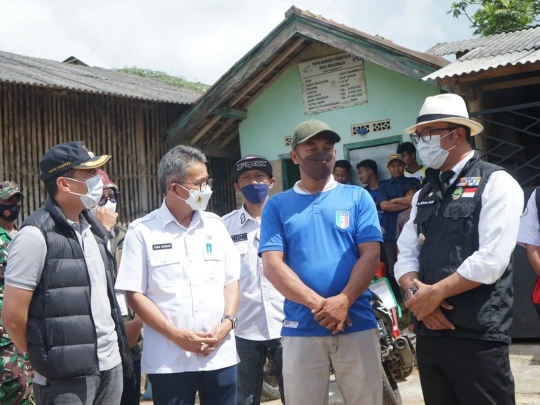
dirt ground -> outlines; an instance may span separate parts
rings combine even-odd
[[[540,375],[540,344],[536,343],[517,343],[510,346],[510,357],[512,369],[516,385],[516,405],[540,405],[540,385],[537,380]],[[415,371],[406,381],[399,384],[403,405],[424,405],[417,369]],[[266,402],[265,405],[280,405],[281,401],[274,401]],[[151,405],[153,401],[142,401],[141,403],[145,405]]]

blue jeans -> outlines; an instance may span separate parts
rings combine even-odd
[[[237,366],[232,366],[226,368],[210,371],[163,374],[151,374],[148,376],[152,385],[152,394],[154,405],[194,405],[197,391],[198,392],[201,405],[236,405],[237,397],[236,393],[237,387]]]
[[[237,352],[241,361],[238,365],[238,400],[237,405],[260,405],[264,373],[264,367],[267,355],[268,353],[274,365],[275,373],[278,380],[282,403],[284,403],[282,367],[282,347],[279,339],[264,341],[256,341],[248,340],[236,337],[236,342]]]

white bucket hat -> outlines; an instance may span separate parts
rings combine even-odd
[[[416,131],[416,126],[434,122],[449,122],[468,127],[471,131],[471,136],[477,135],[483,131],[483,126],[477,122],[470,119],[465,102],[461,96],[454,94],[443,94],[434,96],[427,97],[420,111],[416,124],[404,130],[405,133],[410,134]]]

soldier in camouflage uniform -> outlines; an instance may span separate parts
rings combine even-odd
[[[25,354],[19,352],[7,334],[3,326],[0,315],[0,404],[5,405],[23,405],[30,404],[32,373],[30,369],[30,364]],[[3,305],[4,275],[5,267],[7,262],[9,245],[17,230],[15,222],[20,212],[22,195],[17,184],[13,182],[1,181],[0,186],[0,314]]]

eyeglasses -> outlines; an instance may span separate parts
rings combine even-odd
[[[208,186],[211,190],[213,184],[213,180],[212,178],[208,178],[200,182],[192,183],[187,182],[183,184],[189,184],[194,186],[198,186],[201,192],[206,190]]]
[[[99,206],[103,206],[108,202],[106,201],[110,201],[113,203],[117,203],[117,202],[119,198],[119,193],[113,193],[115,194],[110,194],[102,197],[99,202],[98,205]]]
[[[448,128],[444,127],[446,128],[435,128],[425,129],[421,131],[415,131],[414,133],[410,134],[410,138],[413,144],[419,144],[420,140],[420,139],[425,142],[427,142],[431,140],[432,134],[434,132],[441,131],[445,130],[450,131],[447,135],[451,132],[455,131],[458,128]]]

